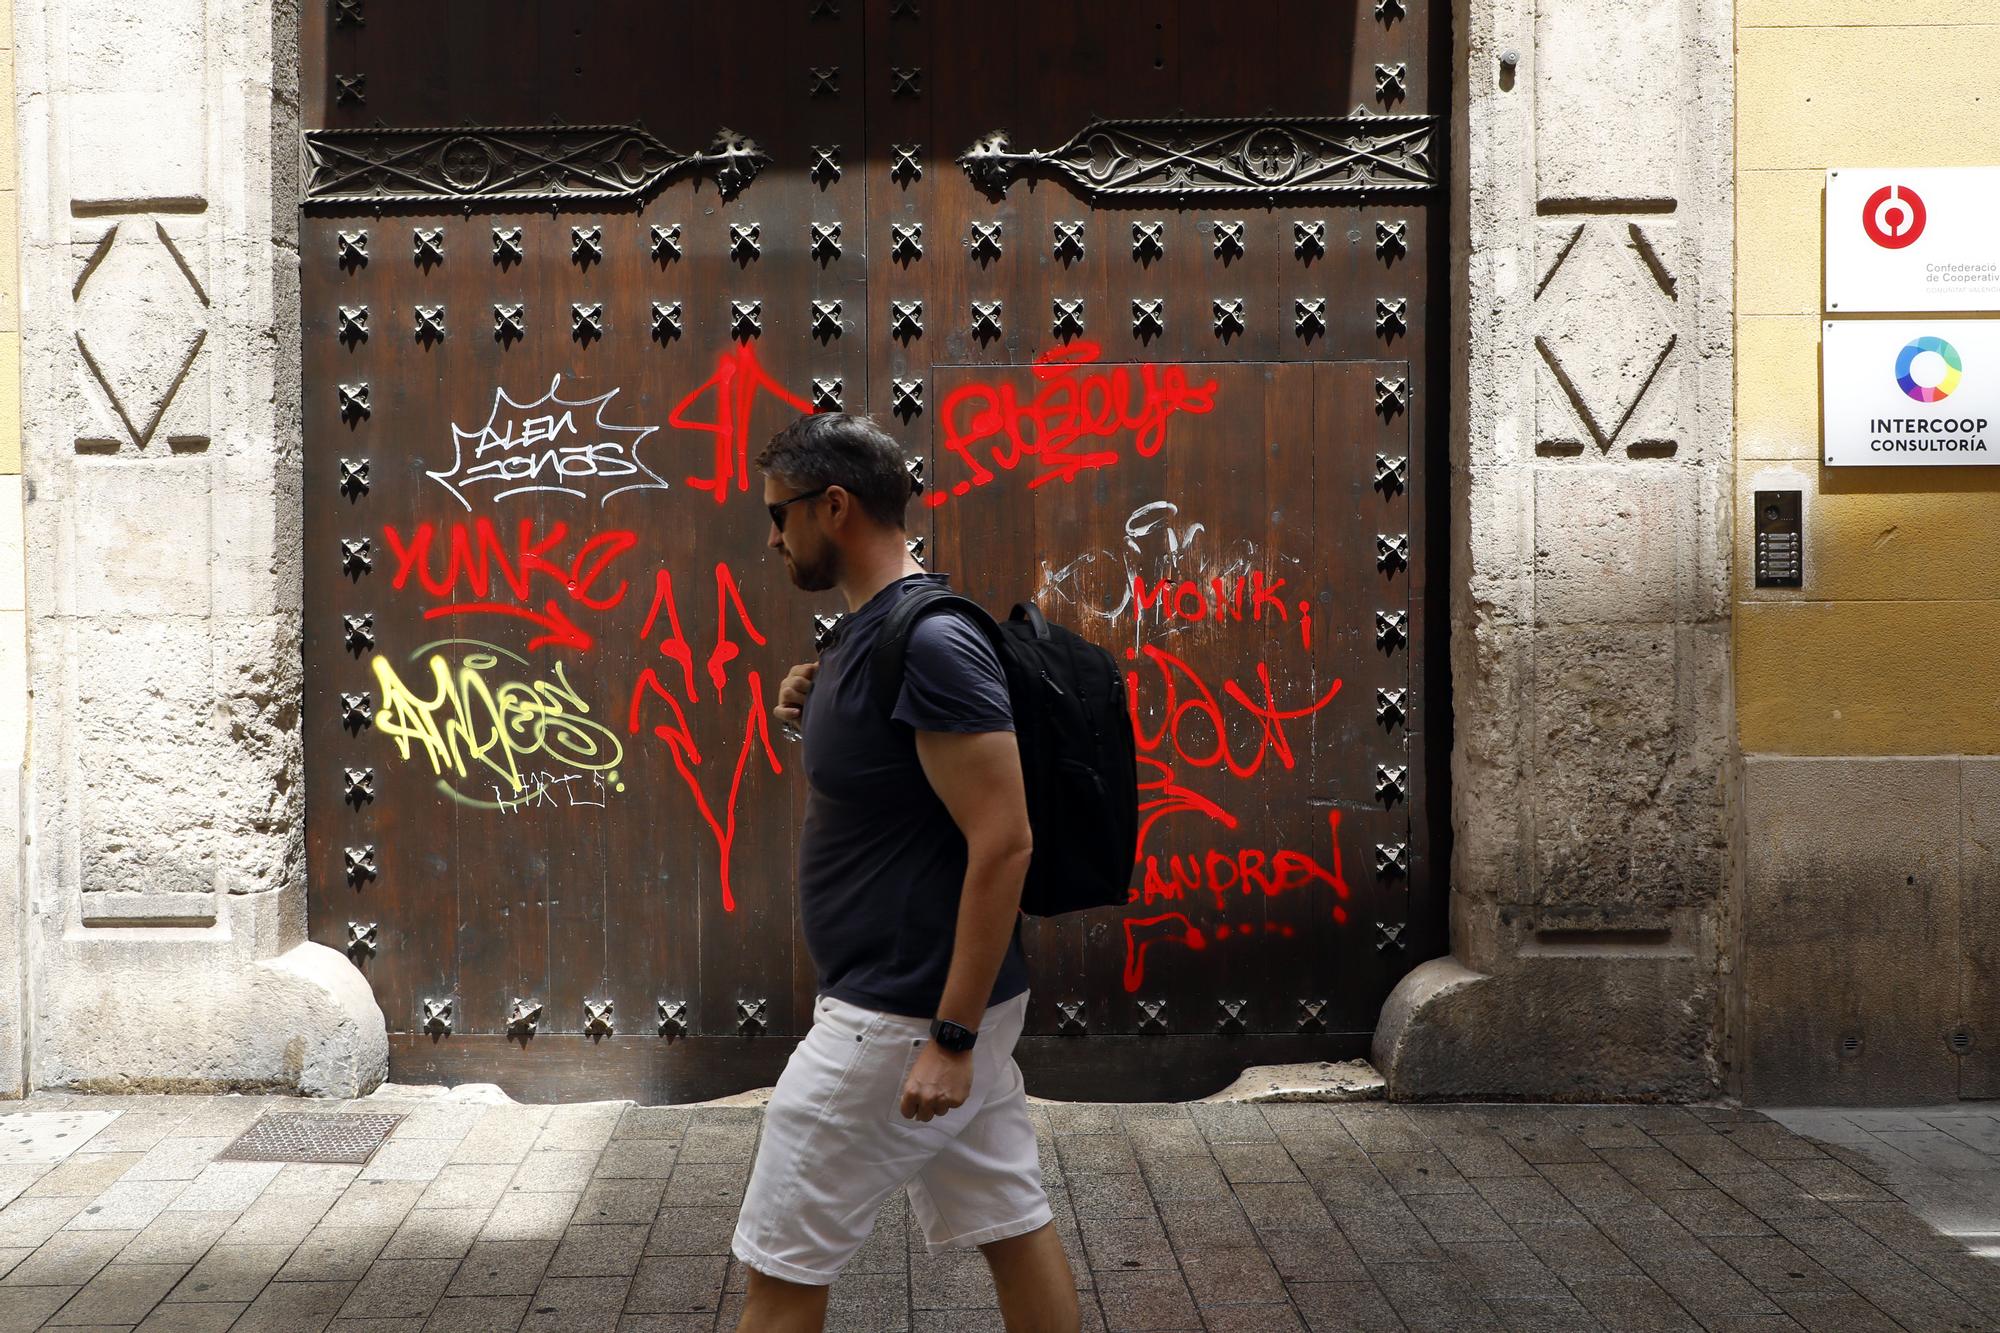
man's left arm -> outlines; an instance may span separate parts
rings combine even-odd
[[[1013,935],[1032,846],[1017,739],[1011,731],[959,733],[918,730],[915,737],[917,755],[929,783],[965,837],[968,852],[951,961],[937,1017],[977,1030]],[[906,1081],[901,1108],[906,1117],[927,1120],[964,1103],[971,1089],[972,1053],[951,1053],[931,1041],[924,1049]]]

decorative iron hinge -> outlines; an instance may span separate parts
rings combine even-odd
[[[1376,716],[1378,721],[1392,725],[1405,721],[1407,690],[1402,688],[1391,689],[1378,687],[1376,691]]]
[[[344,231],[337,232],[337,256],[340,266],[350,268],[366,265],[369,257],[368,251],[369,239],[366,229],[352,232]]]
[[[893,181],[907,188],[909,184],[921,178],[923,171],[921,156],[921,144],[893,144],[891,148],[891,164],[890,173]]]
[[[1299,1013],[1295,1024],[1299,1032],[1313,1032],[1324,1031],[1326,1027],[1326,1013],[1330,1003],[1322,998],[1309,999],[1301,998],[1297,1002]]]
[[[602,227],[597,225],[587,226],[572,226],[571,231],[571,259],[581,267],[587,268],[591,262],[602,262],[604,255]]]
[[[343,769],[345,801],[358,807],[375,799],[375,770],[371,767]]]
[[[345,847],[343,851],[344,871],[347,880],[352,884],[377,877],[376,848],[372,843],[357,847]]]
[[[346,950],[351,957],[374,954],[378,951],[379,934],[377,922],[362,922],[350,920],[347,924],[347,939]]]
[[[1066,266],[1082,260],[1085,252],[1084,220],[1056,221],[1052,224],[1054,257]]]
[[[430,343],[442,341],[446,335],[446,311],[443,305],[417,305],[413,307],[414,319],[414,336],[419,342]]]
[[[342,618],[344,642],[347,648],[357,652],[372,649],[375,643],[374,618],[372,613],[343,614]]]
[[[353,306],[340,305],[338,309],[338,340],[351,346],[365,340],[369,333],[369,311],[367,305]]]
[[[823,344],[842,334],[844,327],[842,319],[843,302],[812,300],[811,305],[811,335],[820,339]]]
[[[1155,259],[1163,258],[1165,249],[1164,221],[1135,221],[1131,224],[1132,234],[1132,254],[1143,265]]]
[[[372,570],[371,539],[367,537],[339,539],[341,566],[343,574],[357,575]]]
[[[651,325],[653,338],[663,342],[681,337],[683,332],[682,302],[678,301],[666,302],[652,302],[651,307]]]
[[[1232,1000],[1220,999],[1216,1002],[1220,1011],[1216,1024],[1216,1033],[1241,1033],[1246,1031],[1245,1013],[1249,1001],[1242,999]]]
[[[1322,220],[1295,220],[1293,224],[1295,255],[1306,260],[1326,254],[1326,223]]]
[[[1238,119],[1186,118],[1095,120],[1055,149],[1014,152],[1004,131],[978,138],[957,160],[976,187],[996,197],[1030,170],[1059,178],[1090,201],[1138,196],[1236,196],[1259,198],[1427,190],[1438,184],[1430,160],[1435,118],[1426,115]]]
[[[1071,299],[1055,298],[1053,302],[1052,332],[1054,337],[1065,342],[1082,335],[1085,330],[1084,311],[1084,302],[1082,298]]]
[[[1402,611],[1388,612],[1378,610],[1375,614],[1377,646],[1393,646],[1407,642],[1407,613]]]
[[[891,336],[907,343],[914,338],[921,337],[923,332],[923,301],[891,301]]]
[[[1149,1033],[1164,1033],[1169,1031],[1168,1008],[1169,1003],[1166,999],[1154,1000],[1142,1000],[1136,1001],[1140,1012],[1138,1031]]]
[[[1165,323],[1164,298],[1133,298],[1132,303],[1132,331],[1135,336],[1145,340],[1164,335]]]
[[[497,303],[492,307],[495,337],[504,343],[523,338],[525,334],[525,307],[521,304],[502,305]]]
[[[974,338],[982,342],[1002,336],[1002,301],[997,300],[989,302],[973,301],[971,305],[971,331]]]
[[[370,485],[370,461],[366,457],[357,459],[339,459],[339,490],[353,498],[358,498],[368,492]]]
[[[1408,223],[1402,220],[1390,221],[1379,220],[1375,223],[1377,256],[1386,257],[1392,254],[1406,254]]]
[[[1404,489],[1408,462],[1407,456],[1392,457],[1382,454],[1376,454],[1374,485],[1388,493],[1399,492]]]
[[[1377,765],[1375,789],[1377,798],[1392,802],[1405,797],[1407,793],[1407,766],[1397,766]]]
[[[543,1003],[531,998],[515,997],[510,1008],[506,1029],[511,1035],[531,1036],[537,1033],[543,1012]]]
[[[1246,253],[1245,238],[1245,223],[1240,220],[1227,221],[1218,219],[1213,222],[1213,251],[1215,256],[1227,262],[1231,257],[1241,257]]]
[[[1213,326],[1215,335],[1226,340],[1231,336],[1244,334],[1246,327],[1245,304],[1242,298],[1216,298],[1213,302]]]
[[[922,237],[923,227],[921,223],[905,224],[891,224],[892,241],[891,248],[891,259],[906,266],[913,261],[922,257],[923,251]]]
[[[1062,1035],[1077,1036],[1087,1035],[1088,1029],[1086,1013],[1086,1002],[1082,1000],[1066,1000],[1057,1002],[1059,1017],[1058,1029]]]
[[[838,377],[828,378],[814,378],[811,387],[811,401],[814,412],[838,412],[843,410],[844,389],[842,379]]]
[[[1376,396],[1376,408],[1387,417],[1407,409],[1407,380],[1403,378],[1377,378],[1375,382]]]
[[[733,301],[731,303],[731,326],[732,336],[743,341],[759,336],[761,332],[761,300]]]
[[[338,384],[337,389],[340,414],[344,420],[355,420],[371,415],[369,384],[365,381],[354,384]]]
[[[443,262],[445,251],[445,233],[442,228],[426,229],[413,229],[413,260],[419,267],[428,268]]]
[[[1378,875],[1385,877],[1406,876],[1410,866],[1408,843],[1377,843],[1375,847],[1375,868]]]
[[[614,1034],[615,1028],[613,1015],[614,1001],[610,999],[594,1000],[586,998],[583,1003],[584,1011],[584,1034],[593,1037],[607,1037]]]
[[[838,221],[829,224],[809,223],[809,255],[824,266],[842,254],[841,238],[842,226]]]
[[[689,1028],[688,1001],[660,999],[657,1003],[657,1016],[658,1034],[667,1038],[687,1037]]]
[[[809,170],[810,179],[824,189],[841,178],[840,149],[838,145],[823,146],[813,145],[811,149],[813,160]]]
[[[579,342],[587,342],[593,339],[601,339],[604,335],[605,327],[602,303],[572,303],[572,337]]]
[[[652,225],[649,232],[650,249],[653,260],[663,263],[680,260],[683,256],[681,223],[666,226]]]
[[[1387,336],[1407,331],[1406,313],[1407,300],[1403,298],[1378,298],[1376,300],[1376,333]]]
[[[447,1035],[452,1031],[455,1006],[454,998],[436,998],[426,997],[421,1000],[422,1012],[422,1030],[438,1035]]]
[[[1407,567],[1409,555],[1409,540],[1407,534],[1377,534],[1377,568],[1384,570]]]
[[[491,231],[492,241],[492,255],[495,263],[505,268],[509,263],[522,263],[525,257],[524,229],[517,226],[511,228],[493,227]]]
[[[634,200],[645,197],[665,181],[682,173],[710,175],[726,198],[746,187],[771,160],[753,140],[725,128],[718,131],[706,149],[690,153],[673,149],[643,129],[621,125],[327,129],[304,135],[307,159],[306,206],[393,202],[539,202]]]
[[[738,1034],[746,1036],[762,1035],[768,1028],[768,1003],[767,999],[740,1000],[736,1002]]]
[[[924,385],[921,379],[893,379],[891,386],[892,413],[907,421],[921,414],[924,407]]]
[[[1315,336],[1325,334],[1327,327],[1325,311],[1326,298],[1295,298],[1295,331],[1301,339],[1309,340]]]

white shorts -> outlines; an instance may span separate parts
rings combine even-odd
[[[895,1189],[904,1188],[931,1253],[987,1243],[1032,1231],[1052,1221],[1021,1074],[1012,1054],[1025,1022],[1026,993],[988,1009],[980,1024],[970,1096],[964,1105],[926,1123],[902,1118],[899,1105],[905,1078],[920,1049],[929,1041],[927,1020],[878,1013],[823,995],[816,1000],[814,1025],[790,1059],[765,1113],[761,1141],[733,1241],[735,1257],[765,1275],[801,1284],[828,1285],[867,1239],[881,1205]]]

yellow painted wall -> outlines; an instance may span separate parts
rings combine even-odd
[[[1993,0],[1740,0],[1737,9],[1737,362],[1736,699],[1740,745],[1745,752],[1811,755],[2000,753],[2000,467],[1825,468],[1819,464],[1819,347],[1823,172],[1831,167],[2000,165],[2000,4]],[[1754,589],[1752,493],[1757,488],[1805,492],[1806,586],[1802,589]]]

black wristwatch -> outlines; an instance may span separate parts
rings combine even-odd
[[[973,1050],[978,1033],[954,1022],[934,1018],[930,1025],[931,1035],[941,1048],[956,1053],[964,1053]]]

